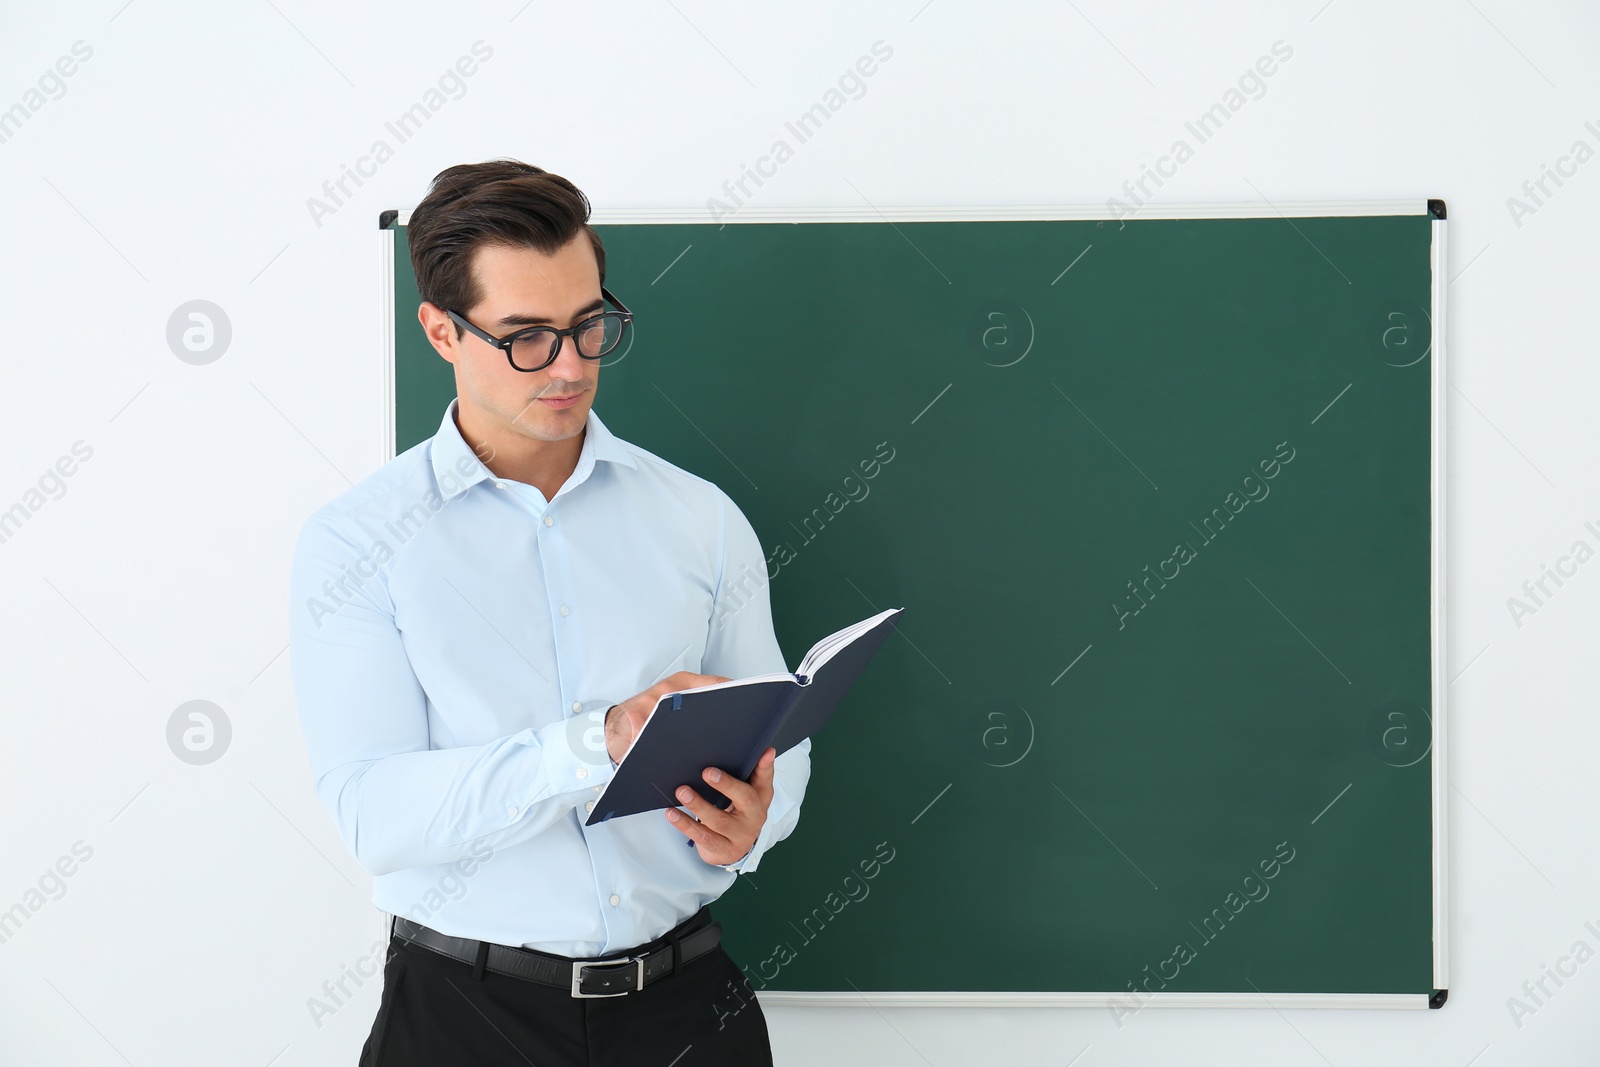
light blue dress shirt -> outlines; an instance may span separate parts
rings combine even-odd
[[[749,855],[726,868],[705,862],[658,810],[586,827],[582,821],[614,770],[602,739],[604,711],[679,670],[738,677],[788,670],[772,628],[764,553],[748,519],[719,487],[611,434],[591,408],[576,468],[548,503],[533,485],[497,478],[461,438],[453,399],[435,436],[406,451],[306,520],[297,544],[291,575],[291,660],[295,691],[316,789],[350,852],[374,877],[374,905],[448,934],[574,956],[605,955],[655,938],[715,899],[795,827],[810,771],[808,739],[778,758],[768,819]]]

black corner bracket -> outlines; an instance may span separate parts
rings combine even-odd
[[[397,220],[399,212],[393,209],[388,209],[380,212],[378,220],[379,229],[382,230],[391,228]],[[1430,205],[1437,202],[1430,201]]]
[[[1427,201],[1428,211],[1432,218],[1440,220],[1447,219],[1445,202],[1441,199],[1430,199]]]
[[[1438,989],[1433,992],[1429,999],[1429,1009],[1438,1009],[1444,1006],[1448,998],[1449,993],[1448,989]]]

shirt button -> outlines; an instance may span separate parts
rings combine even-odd
[[[566,605],[561,605],[559,609],[559,614],[563,616],[569,616],[569,607]]]
[[[602,788],[601,786],[596,786],[592,788],[595,792],[599,792],[603,789]]]
[[[543,520],[545,526],[549,527],[553,525],[553,518],[549,516],[545,516]]]
[[[586,778],[588,773],[586,768],[582,767],[578,767],[575,772],[576,777],[580,779]]]
[[[509,816],[516,817],[518,809],[516,805],[508,805],[507,809],[507,813]]]
[[[614,907],[619,905],[620,901],[620,897],[614,894],[610,896],[609,901],[610,905]]]
[[[505,489],[507,484],[503,481],[496,481],[495,484],[496,488],[501,489]]]
[[[582,706],[581,702],[574,701],[571,706],[573,711],[576,712],[581,711]]]
[[[586,802],[586,812],[592,812],[595,805],[595,801],[590,801]]]

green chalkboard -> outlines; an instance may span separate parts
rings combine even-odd
[[[767,1000],[804,992],[875,1001],[1103,1003],[1122,1013],[1153,1003],[1260,1003],[1259,994],[1345,995],[1348,1004],[1441,1002],[1444,982],[1440,737],[1440,448],[1442,203],[1220,210],[1183,217],[1111,219],[1067,212],[969,212],[597,219],[608,252],[607,284],[638,316],[630,348],[600,372],[596,406],[616,433],[722,486],[745,510],[766,547],[776,630],[792,666],[816,637],[887,607],[904,606],[901,624],[813,748],[813,775],[797,830],[714,905],[732,954]],[[394,442],[397,452],[432,434],[454,389],[448,369],[420,335],[401,219],[385,234],[394,268]]]

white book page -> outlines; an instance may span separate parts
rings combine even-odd
[[[822,639],[806,654],[796,674],[808,680],[840,650],[880,623],[900,609],[891,608],[834,633]]]
[[[895,609],[891,609],[871,618],[854,624],[826,637],[817,643],[804,659],[800,673],[808,675],[829,661],[838,651],[851,643],[874,626]]]

